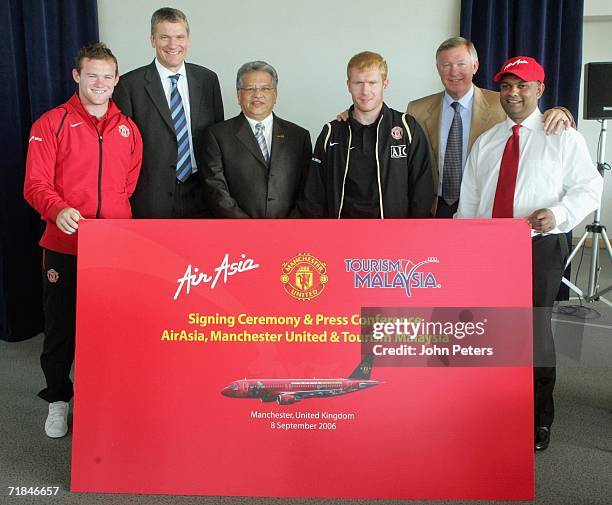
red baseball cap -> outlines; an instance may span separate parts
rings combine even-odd
[[[522,80],[527,82],[532,81],[537,81],[544,82],[545,74],[544,70],[540,64],[533,58],[525,56],[517,56],[507,60],[503,65],[501,71],[494,76],[494,82],[500,82],[505,74],[510,74],[514,75]]]

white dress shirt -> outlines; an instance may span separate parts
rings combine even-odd
[[[269,114],[267,117],[260,121],[252,119],[245,115],[245,119],[246,118],[252,130],[254,135],[257,135],[256,124],[261,123],[264,125],[264,136],[268,150],[271,157],[271,149],[273,121],[273,114]]]
[[[573,128],[565,130],[558,135],[545,135],[541,112],[537,109],[524,121],[519,131],[519,164],[514,199],[514,217],[528,217],[533,211],[543,208],[551,209],[557,226],[548,233],[567,233],[599,206],[603,187],[603,178],[599,175],[591,158],[584,137]],[[513,121],[509,118],[480,135],[473,146],[466,164],[462,181],[457,218],[491,218],[501,161],[506,142],[512,134]]]
[[[461,165],[463,170],[466,163],[469,137],[472,117],[472,113],[474,92],[473,84],[469,91],[462,97],[458,100],[453,99],[446,91],[444,94],[442,105],[440,126],[439,159],[439,184],[437,194],[442,196],[442,186],[444,166],[444,161],[448,136],[451,127],[455,112],[451,104],[457,101],[460,105],[460,114],[462,121],[462,156]]]
[[[184,61],[178,71],[174,72],[161,65],[157,59],[155,59],[155,64],[160,77],[166,99],[170,108],[170,102],[172,86],[171,76],[178,74],[181,76],[177,82],[177,86],[182,102],[185,113],[187,123],[189,127],[188,130],[192,168],[192,173],[197,172],[197,166],[195,158],[192,137],[190,115],[189,90]]]

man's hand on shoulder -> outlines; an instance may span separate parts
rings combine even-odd
[[[544,128],[547,135],[555,134],[556,135],[567,129],[575,126],[574,118],[568,110],[562,107],[555,107],[544,111],[543,116]]]
[[[66,207],[59,212],[56,218],[56,224],[61,231],[69,235],[70,235],[76,232],[78,228],[78,223],[83,217],[78,210],[74,209],[75,208]]]
[[[548,232],[556,227],[556,220],[553,212],[549,209],[543,208],[545,209],[539,209],[535,211],[526,218],[529,224],[533,230],[539,233],[544,233]]]
[[[349,118],[349,112],[350,111],[346,110],[337,115],[336,120],[342,122],[347,121]]]

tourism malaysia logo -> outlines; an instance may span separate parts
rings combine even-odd
[[[415,262],[410,259],[344,259],[346,272],[353,274],[353,288],[358,289],[403,289],[407,297],[412,297],[414,289],[436,289],[441,287],[431,269],[431,265],[440,263],[437,257],[429,257],[421,261]]]

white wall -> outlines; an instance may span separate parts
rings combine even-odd
[[[155,57],[149,42],[150,15],[159,7],[172,6],[186,12],[191,28],[191,46],[187,60],[210,68],[219,75],[227,119],[239,113],[235,89],[235,77],[238,67],[246,61],[261,59],[273,65],[279,73],[279,96],[275,111],[279,116],[304,126],[316,138],[323,124],[351,104],[346,87],[346,63],[353,54],[363,50],[372,50],[382,53],[388,62],[390,84],[386,96],[387,104],[404,111],[408,100],[438,91],[441,87],[435,68],[435,51],[440,42],[459,33],[460,0],[419,0],[387,2],[374,2],[370,0],[261,0],[257,2],[245,0],[186,0],[174,2],[142,0],[98,0],[100,35],[118,57],[121,73],[148,63]]]
[[[584,5],[584,17],[599,16],[612,16],[612,3],[608,0],[585,0]]]
[[[323,124],[349,105],[350,99],[345,84],[345,64],[353,54],[363,50],[374,50],[384,55],[389,65],[390,86],[386,94],[387,104],[403,111],[408,100],[439,91],[441,87],[435,68],[435,50],[441,41],[459,33],[460,0],[420,0],[385,2],[366,0],[262,0],[255,2],[244,0],[185,0],[174,2],[143,0],[98,0],[100,36],[117,55],[122,73],[153,61],[154,52],[149,43],[150,16],[157,8],[170,5],[187,13],[191,28],[191,47],[188,60],[208,67],[219,74],[227,119],[239,112],[235,94],[235,76],[237,68],[247,60],[262,59],[274,65],[279,74],[279,99],[274,112],[309,129],[314,141]],[[585,0],[583,62],[612,60],[612,2],[608,0]],[[612,229],[612,172],[606,175],[601,221]],[[584,134],[595,161],[599,123],[580,119],[580,131]],[[607,160],[612,160],[612,120],[609,125]],[[576,231],[579,235],[585,227],[579,226]]]

